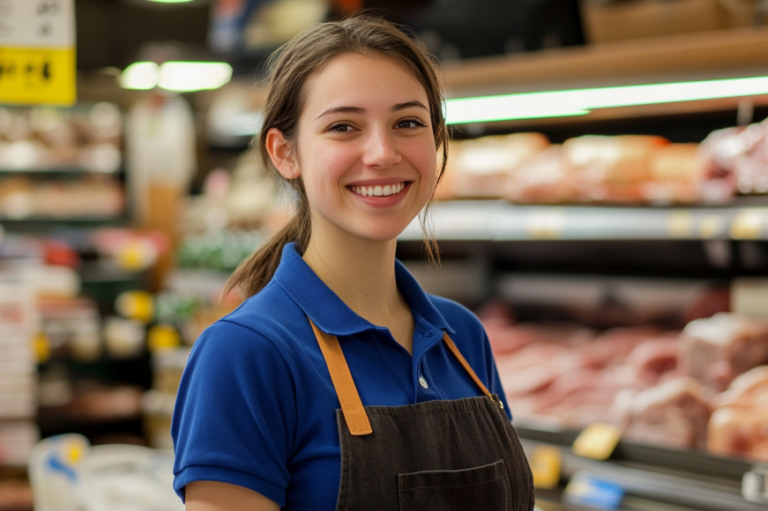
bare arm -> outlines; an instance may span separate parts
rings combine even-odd
[[[243,510],[254,511],[279,511],[279,507],[275,502],[256,492],[244,487],[221,482],[207,481],[197,481],[189,484],[185,487],[186,505],[186,511],[239,511]]]

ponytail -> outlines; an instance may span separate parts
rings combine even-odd
[[[283,249],[289,242],[295,242],[298,253],[303,253],[306,248],[311,233],[310,214],[306,202],[302,201],[297,212],[287,224],[269,238],[267,242],[241,263],[229,278],[222,292],[222,297],[231,292],[236,292],[243,300],[255,294],[267,285],[274,275],[280,263]]]

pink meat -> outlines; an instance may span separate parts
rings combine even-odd
[[[716,410],[709,421],[707,449],[712,453],[721,455],[750,458],[761,461],[768,461],[768,409],[751,409],[735,407],[723,407]]]
[[[726,392],[719,394],[714,401],[717,407],[732,406],[747,408],[763,408],[768,409],[768,366],[759,366],[739,376],[733,380]]]
[[[615,394],[617,389],[613,383],[602,372],[591,369],[585,369],[581,370],[559,375],[546,390],[538,395],[537,410],[541,412],[547,409],[563,404],[564,402],[576,404],[575,396],[581,393],[588,392],[595,392],[603,394]]]
[[[553,357],[564,350],[563,346],[550,343],[532,344],[516,352],[495,357],[502,385],[507,395],[523,395],[535,392],[549,385],[557,375],[552,364]]]
[[[678,362],[679,346],[679,336],[671,335],[655,339],[644,341],[637,345],[627,357],[626,364],[630,369],[635,385],[644,388],[652,387],[661,381],[666,374],[676,370]]]
[[[708,402],[709,396],[704,386],[693,378],[684,377],[668,381],[655,387],[640,392],[633,397],[629,408],[628,423],[625,432],[625,437],[637,441],[683,448],[704,448],[706,444],[706,429],[712,411]]]
[[[705,383],[717,392],[724,391],[735,377],[759,365],[768,364],[768,321],[753,319],[735,314],[721,313],[707,319],[701,319],[689,323],[683,331],[680,358],[680,366],[684,373]]]

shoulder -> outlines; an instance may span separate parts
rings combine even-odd
[[[439,296],[429,294],[428,297],[434,306],[441,314],[450,328],[458,332],[475,332],[479,334],[484,333],[484,328],[482,324],[475,314],[466,307],[455,301]]]
[[[296,329],[309,331],[310,327],[303,311],[273,278],[263,289],[240,304],[237,309],[223,317],[211,326],[212,333],[228,331],[238,331],[246,338],[256,339],[260,338],[271,343],[281,345],[296,339]]]
[[[230,366],[252,366],[255,362],[259,366],[278,362],[280,366],[291,365],[297,361],[293,353],[298,347],[298,340],[305,338],[299,333],[310,328],[301,310],[273,280],[260,292],[244,301],[236,310],[221,318],[203,331],[193,346],[190,361],[194,366],[203,363],[207,365],[226,364]]]
[[[450,330],[449,335],[464,356],[469,360],[478,364],[486,364],[490,351],[490,347],[484,327],[475,314],[464,306],[452,300],[434,295],[427,295],[434,306],[443,317]]]

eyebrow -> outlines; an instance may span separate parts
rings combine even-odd
[[[330,108],[321,113],[316,119],[330,114],[341,113],[363,114],[367,111],[364,108],[352,106],[339,106]],[[408,108],[415,107],[423,108],[425,110],[430,111],[422,102],[415,100],[394,105],[390,110],[394,112],[403,110]]]

